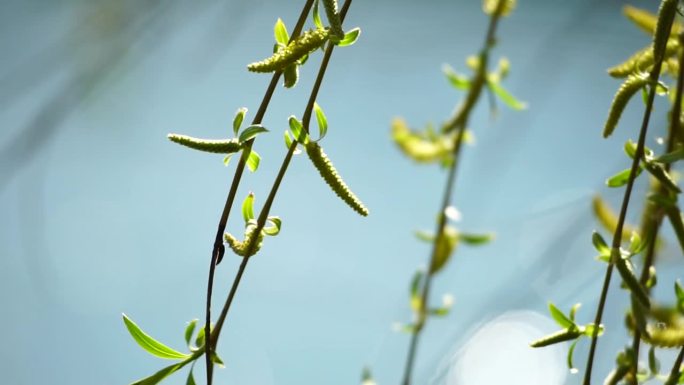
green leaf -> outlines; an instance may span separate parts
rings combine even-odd
[[[442,68],[443,72],[452,86],[457,89],[462,90],[467,90],[470,88],[471,84],[470,80],[466,76],[459,74],[449,65],[445,64]]]
[[[677,307],[679,311],[684,313],[684,289],[681,285],[679,281],[675,281],[675,292],[677,299]]]
[[[659,374],[660,368],[660,363],[655,354],[655,348],[656,347],[652,346],[649,350],[648,357],[649,368],[652,374],[655,375]]]
[[[465,243],[471,245],[480,245],[488,243],[494,239],[494,234],[491,233],[487,234],[477,234],[459,233],[458,235],[459,239]]]
[[[420,293],[421,283],[423,279],[425,274],[423,270],[417,270],[414,274],[414,275],[411,281],[410,290],[410,294],[412,298],[416,297],[420,297]]]
[[[225,365],[221,358],[214,352],[212,352],[212,357],[211,361],[215,364],[219,365],[221,367],[225,367]]]
[[[225,156],[223,160],[224,166],[228,166],[233,154],[229,154]]]
[[[655,159],[656,162],[667,164],[667,163],[671,163],[684,159],[684,147],[682,147],[678,149],[666,154],[662,155]]]
[[[246,161],[247,166],[251,172],[255,172],[258,168],[260,163],[260,159],[261,159],[257,152],[253,150],[251,150],[248,156],[247,163]]]
[[[570,310],[569,315],[570,320],[574,322],[575,321],[575,317],[578,310],[581,306],[581,303],[576,303],[576,304],[572,306]]]
[[[661,165],[656,163],[652,161],[648,162],[647,160],[645,167],[649,173],[655,177],[661,184],[670,190],[676,193],[681,193],[681,190],[676,184],[672,178],[668,173]]]
[[[576,345],[579,340],[575,340],[570,346],[567,356],[567,361],[568,369],[572,372],[577,371],[573,363],[573,355]]]
[[[283,72],[284,82],[284,87],[289,88],[293,88],[297,84],[299,77],[299,65],[296,63],[294,63],[289,65],[285,68]]]
[[[558,309],[553,303],[549,302],[548,306],[550,314],[557,324],[563,328],[571,328],[575,326],[574,322],[564,315],[563,312]]]
[[[418,239],[424,242],[428,243],[432,243],[435,239],[434,235],[430,232],[423,230],[416,230],[414,234]]]
[[[313,10],[313,20],[316,27],[320,29],[324,28],[323,24],[320,17],[319,8],[319,0],[314,1]]]
[[[361,32],[360,28],[357,27],[345,33],[344,38],[337,43],[337,46],[341,47],[353,45],[357,40]]]
[[[254,219],[253,202],[254,204],[254,193],[250,192],[244,200],[242,206],[242,210],[243,218],[246,223],[253,219]]]
[[[528,107],[526,103],[518,100],[511,94],[506,90],[497,82],[493,81],[488,77],[487,85],[492,92],[498,96],[501,100],[505,104],[510,108],[514,110],[524,110]]]
[[[194,331],[196,325],[198,321],[198,319],[192,319],[188,324],[185,330],[184,336],[186,342],[188,346],[190,345],[190,341]]]
[[[272,223],[273,223],[273,226],[265,227],[262,229],[263,233],[270,236],[274,236],[278,234],[279,234],[281,228],[282,222],[280,218],[276,216],[269,216],[267,220]]]
[[[290,130],[292,131],[293,136],[298,142],[302,143],[306,143],[308,135],[306,133],[303,129],[302,123],[294,116],[290,116],[289,121]]]
[[[153,385],[157,384],[170,375],[182,368],[189,363],[197,359],[200,355],[192,356],[185,360],[175,364],[166,367],[160,370],[154,374],[148,377],[141,379],[130,384],[131,385]]]
[[[246,114],[248,110],[246,107],[242,107],[237,110],[233,121],[233,130],[235,135],[238,135],[237,134]]]
[[[191,368],[189,372],[188,377],[186,383],[186,385],[196,385],[196,383],[194,379],[193,372],[193,368]]]
[[[326,135],[328,127],[327,120],[326,116],[321,108],[318,104],[319,103],[314,102],[314,111],[316,116],[317,122],[319,129],[319,136],[318,140],[321,140]]]
[[[264,132],[268,132],[268,130],[264,127],[258,124],[256,125],[252,125],[247,128],[240,134],[239,139],[240,142],[243,143],[251,139]]]
[[[199,330],[197,335],[195,339],[195,344],[197,347],[201,347],[204,345],[205,341],[205,326],[202,326]]]
[[[429,310],[429,314],[433,316],[439,317],[443,317],[448,315],[450,310],[450,308],[446,307],[440,307],[438,308],[433,308]]]
[[[623,170],[607,179],[605,184],[609,187],[619,187],[623,186],[627,184],[630,176],[631,168]],[[635,178],[641,174],[643,167],[640,166],[637,170]]]
[[[166,359],[187,359],[190,355],[181,353],[161,343],[150,336],[143,331],[130,319],[123,313],[123,320],[129,332],[135,341],[145,350],[149,353],[158,357]]]
[[[287,31],[287,29],[282,19],[278,18],[277,22],[275,23],[274,30],[274,35],[276,42],[285,45],[287,45],[289,41],[289,35]]]
[[[636,231],[632,231],[630,238],[629,252],[633,255],[636,255],[640,253],[646,248],[647,244]]]
[[[592,235],[592,242],[596,250],[602,255],[610,255],[611,248],[609,247],[603,237],[596,231],[594,231]]]

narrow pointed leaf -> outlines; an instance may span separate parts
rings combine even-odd
[[[167,346],[156,340],[147,334],[129,318],[123,313],[123,320],[129,332],[135,341],[145,350],[149,353],[158,357],[166,359],[187,359],[190,355],[181,353]]]
[[[671,163],[684,159],[684,147],[682,147],[678,149],[660,156],[654,160],[660,163],[665,163],[663,164]]]
[[[630,176],[631,169],[627,169],[623,170],[607,179],[606,182],[606,186],[615,188],[623,186],[627,184],[629,180]],[[635,178],[639,176],[644,168],[638,166]]]
[[[518,100],[504,88],[503,88],[499,82],[489,80],[488,78],[487,84],[489,88],[494,94],[498,96],[500,100],[510,108],[514,110],[523,110],[527,109],[527,103]]]
[[[567,317],[563,313],[563,312],[558,309],[553,303],[549,302],[548,306],[550,314],[557,324],[563,328],[570,328],[575,326],[574,322]]]
[[[482,245],[488,243],[494,239],[494,234],[491,233],[487,234],[477,234],[463,233],[459,233],[458,238],[462,241],[467,244],[472,245]]]
[[[257,152],[253,150],[251,150],[248,156],[247,163],[246,161],[247,166],[251,172],[254,172],[258,169],[260,162],[261,159]]]
[[[189,372],[188,377],[186,381],[186,385],[196,385],[196,383],[193,374],[193,368],[191,368],[191,369]]]
[[[606,254],[610,254],[610,248],[607,244],[603,237],[596,231],[594,231],[592,235],[592,242],[595,248],[599,253],[603,255]]]
[[[237,135],[245,116],[248,110],[246,107],[242,107],[237,110],[233,121],[233,130],[235,135]]]
[[[251,191],[243,202],[242,206],[242,210],[243,218],[246,223],[253,219],[254,219],[254,212],[253,208],[254,200],[254,195]]]
[[[251,139],[264,132],[268,132],[268,130],[264,127],[260,125],[251,125],[242,132],[239,137],[239,142],[243,143]]]
[[[320,140],[326,135],[328,127],[327,120],[327,119],[323,111],[316,101],[314,104],[314,111],[316,116],[317,122],[319,129],[319,136],[318,140]]]
[[[287,31],[287,29],[282,19],[278,18],[278,19],[274,27],[274,35],[276,42],[282,44],[286,46],[288,44],[289,40],[289,35]]]
[[[198,319],[192,319],[188,324],[185,330],[184,336],[186,342],[188,346],[190,345],[190,341],[194,331],[196,325],[198,321]]]
[[[319,6],[319,0],[315,0],[313,7],[313,20],[316,27],[320,29],[324,28],[322,21],[320,17]]]
[[[280,218],[276,216],[271,216],[267,218],[269,222],[273,223],[273,226],[264,227],[262,231],[267,235],[272,236],[278,235],[281,229],[282,222]]]
[[[288,122],[294,138],[299,142],[305,144],[306,142],[307,136],[303,129],[302,123],[294,116],[290,116]]]
[[[289,88],[293,88],[297,84],[299,77],[299,66],[297,63],[293,63],[284,68],[283,75],[284,80],[283,83],[284,87]]]
[[[573,358],[574,350],[579,340],[575,340],[570,346],[570,347],[567,354],[567,361],[568,369],[571,371],[577,370],[574,365],[573,362]]]
[[[443,72],[447,78],[450,84],[455,88],[461,90],[468,90],[471,84],[469,79],[465,76],[457,73],[451,66],[445,64],[442,68]]]
[[[157,384],[170,375],[182,368],[189,363],[195,360],[197,358],[193,356],[183,361],[166,367],[160,370],[154,374],[148,377],[141,379],[130,384],[131,385],[155,385]]]

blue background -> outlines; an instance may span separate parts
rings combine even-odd
[[[303,1],[195,2],[113,1],[5,1],[0,2],[0,189],[0,319],[3,384],[125,384],[169,364],[146,354],[130,339],[120,319],[123,311],[155,337],[181,350],[185,322],[203,317],[207,269],[214,232],[236,162],[224,167],[221,156],[189,151],[165,140],[168,132],[215,138],[229,137],[234,110],[246,105],[251,120],[271,76],[246,72],[245,64],[269,56],[273,24],[278,16],[292,29]],[[487,20],[478,1],[356,1],[350,9],[345,26],[361,26],[363,33],[355,46],[335,51],[318,100],[328,116],[330,132],[322,144],[350,186],[370,208],[371,216],[361,219],[332,194],[305,157],[295,157],[271,212],[284,220],[282,234],[268,240],[249,266],[218,346],[227,367],[216,372],[216,384],[357,384],[362,366],[371,365],[379,384],[398,384],[409,336],[391,331],[392,322],[409,322],[408,283],[416,268],[426,263],[429,247],[413,238],[413,230],[433,228],[446,176],[439,168],[414,165],[400,154],[389,138],[389,121],[401,115],[414,127],[445,120],[463,95],[449,86],[439,69],[444,62],[465,73],[464,59],[481,47]],[[604,72],[650,41],[621,15],[622,1],[521,1],[511,17],[501,21],[494,57],[507,56],[513,65],[504,86],[531,106],[526,112],[512,112],[500,103],[498,117],[491,119],[486,101],[481,102],[470,122],[478,142],[464,151],[453,198],[464,219],[457,226],[471,232],[496,231],[496,241],[484,247],[460,247],[447,269],[435,278],[434,301],[447,291],[457,298],[451,316],[431,322],[422,338],[416,370],[416,384],[449,383],[450,360],[477,327],[509,311],[529,310],[543,314],[550,299],[564,309],[581,301],[580,322],[591,322],[605,266],[593,260],[591,198],[598,191],[617,207],[623,190],[609,190],[602,184],[606,177],[628,166],[621,143],[636,136],[643,107],[638,98],[630,104],[615,135],[606,141],[600,135],[610,102],[619,83]],[[263,156],[260,170],[243,178],[239,198],[254,190],[260,208],[285,152],[282,139],[289,114],[301,116],[321,56],[309,60],[294,91],[279,87],[263,122],[273,133],[259,137],[255,149]],[[609,332],[601,339],[595,376],[598,383],[611,368],[616,351],[629,340],[621,327],[625,298],[614,279],[605,318]],[[668,226],[656,298],[668,302],[673,296],[670,283],[682,274],[679,251]],[[240,260],[229,254],[217,270],[215,313],[220,308]],[[660,152],[656,139],[664,133],[667,101],[659,100],[648,143]],[[640,178],[629,217],[636,223],[647,178]],[[499,369],[500,362],[481,362],[483,370],[521,377],[515,369]],[[230,218],[229,231],[241,234],[242,220],[239,214]],[[586,343],[576,351],[577,365],[583,369]],[[183,384],[186,376],[176,373],[166,384]],[[630,2],[654,10],[654,1]],[[567,383],[579,383],[580,376],[568,376]],[[555,329],[546,321],[543,333]]]

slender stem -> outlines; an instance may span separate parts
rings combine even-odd
[[[684,359],[684,347],[682,347],[674,363],[669,376],[667,380],[663,385],[674,385],[678,383],[679,378],[681,374],[681,366]]]
[[[205,335],[208,342],[211,336],[211,306],[214,278],[216,265],[222,260],[225,250],[222,239],[227,223],[246,164],[246,158],[245,154],[249,154],[253,145],[255,138],[248,140],[238,163],[222,213],[218,226],[213,246],[207,283],[206,305],[205,312]],[[273,75],[259,108],[251,124],[260,124],[265,114],[282,72],[276,71]],[[292,41],[301,33],[311,8],[315,0],[307,0],[294,29],[290,41]],[[213,377],[213,364],[211,360],[213,345],[208,343],[205,346],[205,359],[207,379],[207,384],[211,385]],[[242,275],[246,263],[240,266],[237,279]]]
[[[662,64],[662,60],[658,60],[655,64],[649,76],[651,85],[648,95],[646,106],[641,126],[638,142],[633,161],[631,166],[629,179],[624,194],[617,225],[612,242],[612,246],[613,252],[606,271],[594,323],[595,327],[591,340],[590,350],[589,351],[583,385],[590,385],[594,359],[597,343],[599,326],[601,322],[615,261],[613,261],[614,256],[619,255],[615,250],[619,250],[622,240],[622,233],[626,218],[629,203],[634,184],[637,174],[637,170],[644,153],[645,141],[654,101],[657,82],[660,76]]]
[[[455,129],[458,130],[454,140],[454,144],[452,152],[452,161],[449,168],[442,203],[428,267],[428,272],[421,288],[421,303],[418,317],[411,338],[404,368],[402,385],[410,385],[419,341],[421,333],[426,323],[426,316],[432,277],[431,269],[435,261],[438,250],[438,246],[442,239],[447,222],[445,211],[451,204],[458,160],[460,154],[468,120],[470,113],[476,104],[486,81],[489,50],[494,46],[496,28],[506,1],[499,1],[496,9],[491,16],[484,44],[479,56],[480,61],[478,70],[473,79],[471,88],[465,98],[464,102],[452,118],[447,121],[443,127],[443,131],[449,132]]]
[[[281,165],[280,169],[258,218],[255,231],[258,235],[265,225],[272,205],[278,190],[290,163],[298,142],[294,140],[290,147]],[[244,257],[231,287],[231,289],[211,335],[208,344],[212,346],[212,351],[216,346],[223,326],[235,296],[250,257]],[[330,42],[327,47],[313,88],[303,116],[303,127],[308,132],[312,111],[330,59],[335,45]],[[345,17],[352,0],[346,0],[340,11],[340,17],[343,21]],[[258,242],[250,242],[247,250],[246,255],[252,254]]]
[[[648,239],[643,240],[649,242],[640,277],[640,282],[648,292],[650,290],[645,285],[649,278],[649,272],[655,261],[656,242],[665,214],[662,209],[655,209],[655,206],[647,203],[647,207],[644,213],[642,233],[648,235]],[[665,153],[673,152],[680,126],[681,106],[684,88],[684,66],[680,65],[677,81],[674,104],[671,110],[671,117],[669,126]],[[639,355],[641,337],[641,331],[635,328],[632,344],[632,348],[637,359]],[[634,384],[638,381],[636,377],[638,358],[631,369]],[[667,188],[659,183],[656,192],[660,194],[668,194]],[[679,59],[679,63],[684,63],[684,51],[681,51]],[[671,168],[671,163],[666,163],[664,167],[666,172],[669,172]],[[680,34],[680,42],[684,36]]]

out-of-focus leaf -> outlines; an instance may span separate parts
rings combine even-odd
[[[631,168],[623,170],[607,179],[605,184],[609,187],[619,187],[623,186],[627,184],[630,178]],[[637,169],[635,178],[639,176],[643,169],[640,165]]]
[[[514,110],[524,110],[528,108],[527,103],[520,101],[511,94],[504,88],[503,88],[499,82],[493,81],[488,79],[487,84],[490,90],[499,97],[500,100],[510,108]]]
[[[457,89],[462,90],[468,90],[471,84],[469,79],[465,76],[457,73],[451,66],[445,64],[442,68],[443,72],[452,86]]]
[[[467,244],[472,245],[482,245],[488,243],[494,239],[494,234],[490,233],[486,234],[474,234],[464,233],[460,232],[458,236],[460,240]]]

